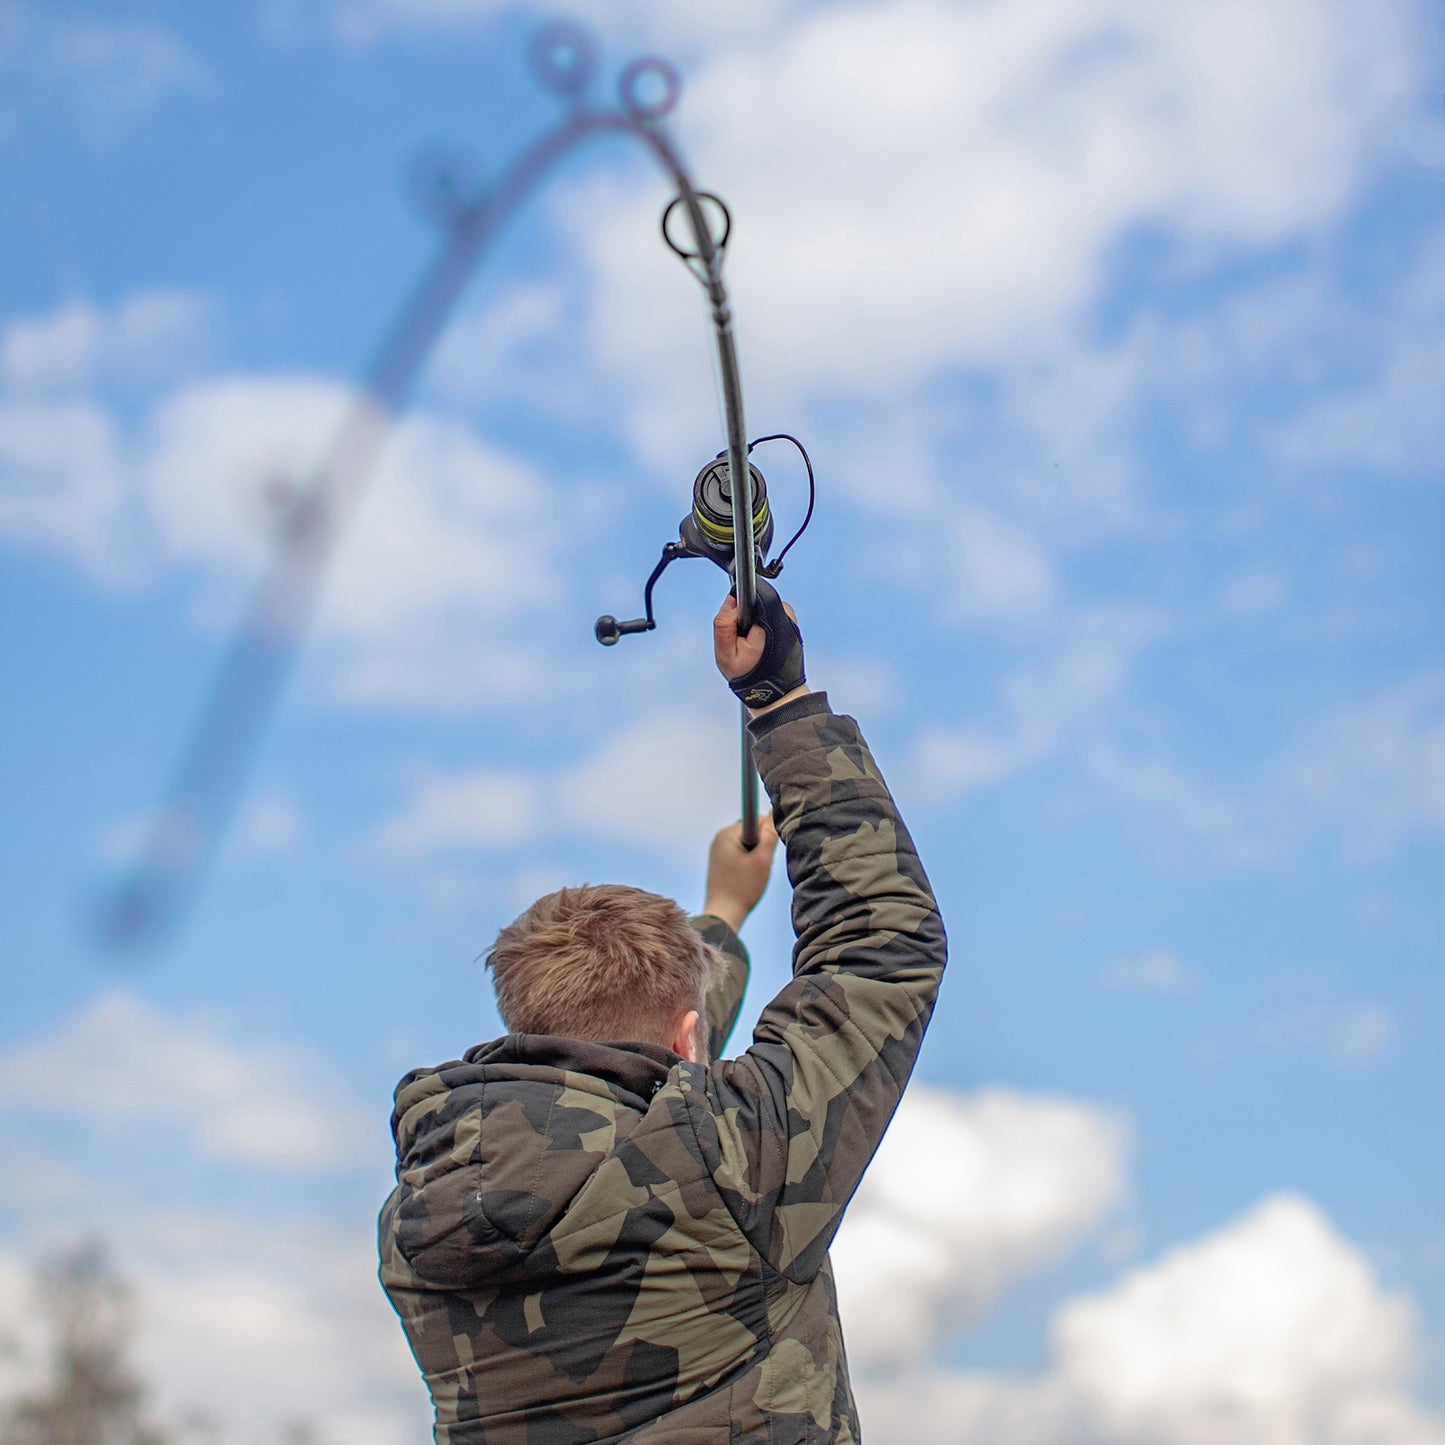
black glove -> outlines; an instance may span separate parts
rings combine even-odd
[[[729,681],[729,686],[747,707],[757,709],[776,702],[805,682],[803,642],[797,624],[787,615],[777,590],[760,576],[756,581],[753,624],[765,628],[766,638],[763,653],[757,664],[747,673]]]

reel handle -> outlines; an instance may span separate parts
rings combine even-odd
[[[607,646],[615,645],[621,636],[653,630],[657,624],[650,617],[621,622],[611,615],[603,615],[598,617],[594,625],[594,634],[598,642]]]

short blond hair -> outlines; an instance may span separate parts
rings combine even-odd
[[[707,991],[720,979],[724,962],[691,925],[682,909],[668,898],[624,885],[581,885],[546,894],[502,930],[487,955],[502,1020],[510,1032],[557,1035],[595,1041],[646,1041],[668,1043],[677,1020],[691,1008],[704,1015]]]

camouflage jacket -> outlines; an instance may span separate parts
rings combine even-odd
[[[739,1058],[694,1066],[662,1047],[514,1035],[470,1049],[462,1060],[410,1073],[396,1089],[397,1186],[380,1213],[381,1280],[400,1316],[435,1403],[437,1445],[716,1445],[818,1445],[859,1440],[827,1249],[908,1081],[946,959],[941,919],[912,843],[856,724],[815,693],[754,723],[754,751],[786,849],[796,938],[793,978],[763,1011],[751,1044]],[[747,956],[726,923],[706,918],[698,926],[731,960],[726,982],[707,1001],[714,1059],[728,1036],[746,984]]]

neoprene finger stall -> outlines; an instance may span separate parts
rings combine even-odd
[[[747,673],[728,682],[731,689],[750,708],[760,708],[778,701],[805,682],[803,641],[797,624],[787,615],[777,590],[760,576],[756,581],[754,615],[754,625],[765,628],[766,637],[763,653],[757,664]]]

